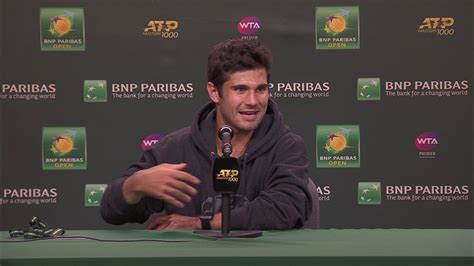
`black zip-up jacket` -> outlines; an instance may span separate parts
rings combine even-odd
[[[116,179],[109,184],[104,194],[101,205],[101,215],[106,222],[113,224],[122,224],[128,222],[144,223],[153,213],[165,211],[168,215],[174,213],[187,216],[198,216],[209,206],[215,212],[219,211],[218,198],[213,189],[212,178],[212,163],[217,153],[215,139],[215,106],[210,102],[198,112],[191,127],[187,127],[169,134],[150,149],[145,151],[139,161],[131,165],[123,177]],[[262,121],[255,131],[245,154],[238,158],[242,171],[240,184],[231,214],[231,229],[283,229],[300,228],[311,215],[312,205],[311,195],[307,188],[309,178],[306,148],[302,138],[290,132],[289,128],[284,124],[282,116],[274,102],[270,99],[267,111]],[[135,205],[126,204],[122,191],[122,185],[125,179],[136,172],[163,163],[187,163],[186,171],[200,179],[202,184],[192,185],[200,192],[183,208],[177,208],[158,199],[145,197]]]

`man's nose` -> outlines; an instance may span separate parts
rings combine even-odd
[[[246,99],[245,104],[250,105],[257,105],[257,97],[256,92],[250,90],[247,95]]]

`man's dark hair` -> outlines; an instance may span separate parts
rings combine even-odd
[[[252,70],[262,68],[266,69],[268,83],[270,80],[270,76],[271,52],[258,41],[256,40],[247,40],[239,38],[234,38],[225,41],[214,46],[208,57],[208,81],[212,82],[217,89],[220,96],[223,83],[227,81],[230,74],[241,71]]]

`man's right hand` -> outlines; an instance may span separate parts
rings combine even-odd
[[[200,180],[196,177],[184,171],[186,165],[185,163],[177,164],[168,164],[164,163],[147,169],[141,170],[137,172],[125,180],[123,184],[123,192],[125,200],[130,204],[135,204],[141,200],[144,196],[148,196],[159,199],[179,208],[184,207],[185,203],[190,202],[193,196],[199,192],[189,184],[199,184]]]

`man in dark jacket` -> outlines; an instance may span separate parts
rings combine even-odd
[[[218,129],[225,125],[232,127],[235,133],[232,143],[233,149],[232,156],[237,158],[241,167],[242,176],[239,188],[234,200],[231,212],[231,229],[288,229],[302,227],[311,214],[312,204],[311,196],[307,188],[309,177],[305,144],[302,138],[290,132],[275,104],[269,97],[269,86],[271,55],[269,51],[258,42],[238,39],[231,39],[215,46],[208,57],[208,79],[207,90],[212,102],[204,106],[197,114],[191,127],[187,127],[169,134],[152,148],[144,152],[140,160],[131,165],[124,176],[113,181],[106,189],[101,206],[101,214],[105,221],[114,224],[122,224],[128,222],[145,222],[154,213],[165,211],[167,215],[157,218],[148,224],[148,229],[221,229],[221,216],[218,195],[214,192],[212,182],[212,163],[215,157],[222,156],[220,149],[221,141],[217,134]]]

